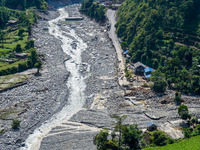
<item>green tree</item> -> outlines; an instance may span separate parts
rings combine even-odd
[[[34,40],[31,40],[27,42],[25,48],[27,49],[34,48]]]
[[[13,120],[11,125],[13,129],[19,129],[20,125],[20,121],[16,119]]]
[[[126,42],[122,42],[121,44],[121,48],[124,49],[125,49],[129,46],[128,45]]]
[[[1,29],[0,31],[0,40],[2,44],[1,47],[4,48],[4,43],[3,45],[5,34]]]
[[[97,149],[100,150],[106,150],[106,145],[108,141],[108,136],[109,134],[107,129],[104,129],[100,131],[100,133],[95,136],[93,140],[94,144],[97,145]]]
[[[178,111],[179,116],[184,120],[188,120],[186,119],[190,118],[188,107],[185,105],[183,104],[179,106]]]
[[[153,134],[153,143],[158,146],[162,146],[167,144],[167,139],[168,139],[164,132],[160,131],[155,131]]]
[[[140,144],[139,144],[142,137],[142,131],[138,129],[137,125],[133,126],[133,125],[128,126],[130,127],[125,126],[123,130],[122,136],[123,138],[123,143],[128,146],[129,146],[130,149],[136,149],[140,147]]]
[[[32,64],[33,67],[37,61],[38,58],[37,53],[35,49],[31,48],[31,54],[29,58]]]
[[[27,69],[28,68],[26,63],[24,62],[18,64],[18,69],[19,71],[23,71]]]
[[[197,130],[199,135],[200,135],[200,125],[199,123],[196,127]]]
[[[114,132],[115,132],[119,133],[115,135],[118,135],[118,148],[121,149],[122,139],[122,133],[125,127],[126,126],[122,124],[125,120],[127,117],[126,115],[120,116],[114,115],[110,116],[115,119],[116,119],[116,120],[114,128]]]
[[[15,50],[17,53],[21,53],[22,51],[21,45],[19,44],[17,44]]]
[[[194,116],[192,116],[190,120],[190,122],[193,126],[194,128],[194,124],[198,122],[197,118]]]
[[[180,104],[181,102],[181,93],[177,92],[175,94],[174,102],[175,100],[176,104]]]
[[[37,68],[37,74],[39,74],[39,71],[42,67],[42,63],[43,62],[39,61],[33,66],[36,68]]]
[[[32,27],[30,23],[28,26],[28,35],[31,36]]]
[[[166,91],[167,83],[165,80],[160,79],[160,80],[154,82],[153,87],[152,85],[152,89],[156,92],[158,92],[162,93]]]
[[[22,36],[25,31],[23,28],[20,28],[18,32],[18,36]]]
[[[190,138],[192,135],[192,133],[190,129],[189,128],[185,128],[183,129],[184,133],[184,137],[186,138]]]

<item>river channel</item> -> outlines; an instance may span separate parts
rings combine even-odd
[[[66,61],[65,60],[65,65],[66,69],[70,72],[70,75],[68,79],[67,85],[69,89],[70,93],[68,100],[68,104],[67,105],[63,107],[61,111],[54,115],[48,120],[42,124],[39,128],[35,129],[34,133],[30,135],[29,136],[25,142],[26,147],[22,148],[22,150],[39,150],[41,141],[50,130],[54,127],[68,120],[73,115],[81,109],[85,101],[84,91],[86,87],[84,80],[87,77],[82,77],[79,71],[80,67],[82,63],[81,54],[87,47],[87,44],[83,42],[83,40],[76,35],[76,31],[71,28],[67,26],[64,26],[65,29],[66,27],[66,31],[62,30],[60,25],[59,22],[65,21],[65,18],[69,16],[67,10],[66,12],[65,7],[58,9],[60,16],[48,22],[49,24],[49,33],[62,42],[62,48],[64,52],[68,55],[70,59]],[[76,39],[76,48],[74,49],[72,48],[71,43],[73,43],[73,39]]]

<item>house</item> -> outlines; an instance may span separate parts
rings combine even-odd
[[[147,123],[147,130],[149,131],[153,131],[157,129],[157,124],[151,121]]]
[[[18,21],[16,20],[9,20],[6,24],[6,26],[13,26],[18,24]]]
[[[200,124],[200,114],[196,114],[195,116],[197,119],[197,123]]]
[[[129,59],[131,58],[131,56],[127,54],[126,53],[126,58]]]
[[[106,1],[105,0],[104,5],[109,6],[107,5],[111,5],[111,2],[110,1]]]
[[[151,77],[151,73],[155,70],[149,67],[148,67],[144,69],[144,76],[147,78]]]
[[[138,62],[134,64],[133,65],[135,73],[142,74],[144,74],[145,70],[144,72],[145,68],[147,68],[147,66],[140,62]]]
[[[26,53],[17,53],[16,52],[15,57],[19,59],[24,59],[28,57],[28,54]]]
[[[121,54],[125,55],[123,56],[129,59],[130,57],[130,55],[128,55],[129,50],[126,50]]]

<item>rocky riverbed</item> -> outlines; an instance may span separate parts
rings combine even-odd
[[[124,124],[138,124],[140,129],[145,129],[148,121],[152,120],[156,122],[158,126],[167,132],[171,131],[175,138],[183,136],[180,130],[173,131],[182,124],[177,114],[177,106],[173,103],[174,92],[168,91],[163,95],[158,95],[154,93],[148,88],[138,88],[128,91],[119,86],[117,79],[117,70],[118,65],[116,52],[107,34],[106,24],[100,25],[85,16],[83,21],[67,22],[63,20],[59,20],[56,24],[67,38],[73,39],[70,44],[74,52],[78,50],[80,44],[78,38],[88,46],[81,54],[81,61],[78,65],[80,75],[84,80],[86,87],[84,91],[84,104],[81,110],[70,118],[55,126],[44,136],[41,142],[40,150],[69,150],[73,149],[78,150],[95,150],[96,148],[92,141],[94,136],[100,129],[105,128],[112,129],[114,120],[109,116],[113,114],[124,115],[128,116]],[[61,39],[56,38],[47,31],[42,29],[49,27],[49,21],[58,17],[60,13],[56,10],[52,10],[45,14],[41,14],[42,19],[38,23],[33,30],[33,38],[39,53],[43,54],[45,59],[43,63],[43,68],[41,72],[41,76],[32,76],[23,86],[15,88],[0,94],[1,101],[0,106],[1,114],[0,127],[8,131],[0,136],[0,149],[15,150],[21,147],[27,149],[24,140],[45,122],[47,122],[52,116],[58,112],[65,106],[69,104],[69,100],[70,90],[67,85],[70,75],[64,62],[73,60],[63,50]],[[200,112],[199,106],[200,106],[199,97],[183,96],[185,101],[192,113],[196,114]],[[68,12],[69,16],[81,16],[78,10],[81,5],[71,5],[64,8]],[[20,129],[15,131],[11,129],[11,123],[13,118],[17,118],[22,121]],[[72,29],[76,33],[77,39],[69,35]],[[76,62],[70,62],[73,64]]]
[[[69,73],[65,67],[64,62],[67,56],[62,50],[61,46],[61,42],[57,40],[46,31],[42,29],[47,25],[47,20],[57,17],[58,13],[55,11],[50,11],[50,15],[45,15],[46,18],[44,20],[40,20],[37,24],[33,29],[33,39],[35,39],[35,45],[39,53],[43,54],[45,59],[43,62],[43,68],[41,72],[41,76],[33,76],[27,80],[25,85],[9,90],[0,94],[0,104],[1,114],[6,117],[0,120],[0,127],[7,131],[0,136],[0,149],[15,150],[20,148],[18,147],[24,146],[24,142],[28,135],[32,133],[34,129],[38,127],[51,116],[60,110],[63,106],[67,104],[68,94],[68,88],[66,84],[68,79]],[[21,123],[20,129],[15,131],[11,129],[11,123],[14,118],[20,119]]]

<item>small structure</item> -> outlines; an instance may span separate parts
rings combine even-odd
[[[25,59],[29,56],[28,55],[27,53],[16,53],[15,56],[16,58],[21,59]]]
[[[144,69],[144,76],[148,79],[150,76],[151,78],[151,73],[155,70],[149,67],[148,67]]]
[[[131,56],[127,54],[126,53],[126,58],[129,59],[131,58]]]
[[[113,10],[117,10],[121,5],[122,4],[112,4],[111,7]]]
[[[67,21],[80,21],[84,19],[83,17],[68,17],[64,19]]]
[[[48,31],[49,29],[50,28],[46,27],[42,29],[45,31]]]
[[[10,59],[0,59],[1,62],[6,62],[10,64],[14,63],[15,62],[17,61]]]
[[[18,24],[18,21],[16,20],[9,20],[6,24],[6,26],[13,26]]]
[[[144,72],[145,68],[147,68],[147,66],[140,62],[138,62],[134,64],[133,65],[135,73],[140,74],[144,74],[145,70]]]
[[[149,131],[153,131],[157,129],[157,124],[151,121],[147,123],[147,130]]]
[[[121,54],[125,55],[123,56],[129,58],[131,57],[128,55],[129,50],[128,49],[126,50]]]
[[[110,1],[106,1],[105,0],[104,5],[107,6],[111,5],[111,2]]]
[[[195,116],[197,119],[197,123],[200,124],[200,114],[196,114]]]

